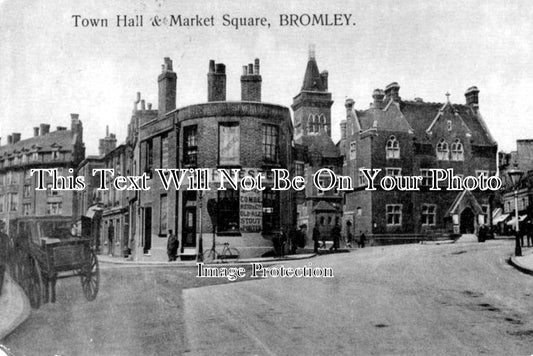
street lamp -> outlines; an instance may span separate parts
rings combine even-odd
[[[519,236],[519,226],[518,203],[518,188],[519,188],[518,184],[523,174],[523,171],[516,169],[511,169],[508,173],[514,188],[515,216],[516,229],[515,246],[515,256],[522,256],[521,246]]]

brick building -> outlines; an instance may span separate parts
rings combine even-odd
[[[58,126],[56,131],[50,132],[50,124],[42,124],[34,129],[34,137],[21,140],[20,132],[7,136],[7,144],[0,147],[0,217],[8,227],[11,220],[21,217],[31,217],[48,218],[52,217],[56,220],[63,220],[70,223],[77,208],[77,202],[74,191],[68,190],[52,190],[52,178],[45,174],[45,182],[46,190],[37,190],[37,175],[30,176],[30,170],[35,168],[58,169],[58,176],[73,176],[78,163],[83,160],[85,153],[85,147],[83,141],[83,126],[77,114],[71,114],[71,124],[70,129]]]
[[[240,101],[226,101],[226,76],[224,64],[210,61],[207,77],[207,103],[188,106],[176,109],[176,75],[173,71],[171,59],[165,58],[162,72],[159,76],[159,111],[146,109],[142,100],[140,110],[135,109],[129,128],[128,143],[133,156],[132,170],[138,174],[146,173],[149,177],[149,190],[141,191],[130,197],[130,211],[137,216],[130,223],[134,242],[135,259],[166,259],[166,246],[168,230],[173,230],[180,240],[180,254],[182,258],[194,258],[198,252],[201,234],[204,250],[211,246],[213,233],[213,221],[216,226],[216,239],[220,242],[227,241],[233,246],[239,248],[242,257],[259,255],[272,249],[271,237],[282,228],[288,229],[293,223],[294,212],[291,207],[291,192],[272,192],[269,170],[273,168],[291,169],[292,140],[293,130],[289,109],[285,107],[261,102],[261,87],[262,83],[259,60],[242,68]],[[212,184],[210,189],[202,192],[187,189],[188,182],[178,191],[172,185],[169,190],[165,190],[157,173],[156,168],[208,168]],[[242,175],[256,175],[260,172],[266,172],[265,191],[218,190],[219,180],[216,169],[239,169]],[[207,205],[217,203],[216,213],[210,217]]]
[[[357,235],[361,231],[380,237],[388,237],[400,239],[402,235],[424,234],[433,231],[459,232],[464,233],[476,231],[480,223],[490,224],[490,193],[478,191],[430,191],[428,185],[431,168],[452,168],[455,174],[461,176],[496,175],[497,144],[490,134],[479,112],[478,101],[479,90],[475,87],[469,88],[465,94],[467,104],[453,104],[448,97],[445,103],[428,103],[419,98],[410,101],[402,100],[399,94],[400,85],[391,82],[384,90],[376,89],[373,93],[373,102],[368,109],[359,111],[354,109],[354,100],[346,99],[346,119],[341,124],[341,139],[340,146],[344,158],[343,173],[354,177],[355,191],[345,193],[343,220],[351,222]],[[368,182],[360,170],[364,168],[371,169],[381,169],[378,179],[385,175],[418,176],[424,177],[420,191],[385,191],[381,189],[370,191],[366,189]]]

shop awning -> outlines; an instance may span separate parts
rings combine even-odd
[[[509,214],[502,214],[498,216],[493,218],[493,224],[497,224],[506,220],[509,216]]]
[[[103,209],[95,205],[89,207],[85,215],[87,217],[91,218],[91,219],[95,216],[97,212],[99,212],[103,211]]]
[[[512,219],[507,222],[507,225],[514,226],[512,225],[516,225],[516,217],[513,217]],[[519,222],[520,222],[524,221],[527,217],[527,215],[520,215],[519,218]]]

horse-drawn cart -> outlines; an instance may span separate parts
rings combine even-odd
[[[55,302],[56,296],[55,288],[57,279],[72,277],[80,277],[82,289],[86,299],[91,301],[96,298],[99,286],[99,271],[98,260],[90,238],[79,236],[69,228],[68,222],[62,221],[53,221],[36,219],[17,220],[16,249],[16,278],[26,292],[33,308],[37,308],[44,302]]]

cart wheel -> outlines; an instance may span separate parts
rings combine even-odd
[[[43,283],[40,266],[37,261],[33,258],[29,258],[27,263],[19,265],[21,266],[20,272],[22,278],[21,285],[28,297],[31,307],[35,309],[39,308],[41,304],[41,299],[43,291]]]
[[[97,256],[93,250],[91,250],[90,255],[90,262],[88,266],[84,266],[82,270],[81,279],[82,288],[85,296],[88,301],[93,301],[96,297],[98,292],[99,286],[99,269]]]

